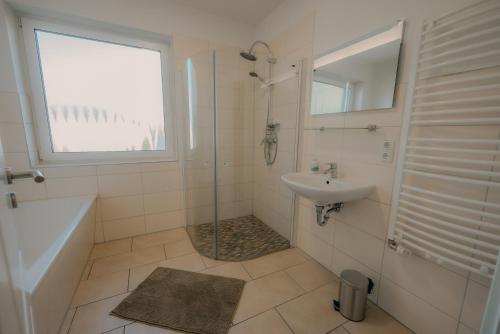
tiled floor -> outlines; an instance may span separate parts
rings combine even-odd
[[[173,331],[149,326],[110,316],[109,312],[158,266],[162,266],[231,277],[239,278],[247,281],[241,300],[234,318],[230,334],[311,334],[320,333],[343,334],[395,334],[411,332],[376,306],[369,305],[366,320],[359,323],[349,322],[331,307],[332,300],[337,296],[338,282],[336,277],[297,248],[293,248],[248,261],[238,262],[216,261],[199,255],[192,246],[184,229],[176,229],[143,236],[100,244],[95,246],[80,285],[75,294],[72,307],[59,334],[167,334],[178,333]]]

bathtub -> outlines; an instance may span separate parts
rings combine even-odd
[[[77,287],[94,243],[95,217],[95,196],[84,196],[67,198],[25,202],[20,203],[19,208],[14,210],[15,220],[18,225],[18,229],[23,268],[24,291],[26,292],[26,304],[25,309],[33,334],[57,334],[71,303],[72,297]]]

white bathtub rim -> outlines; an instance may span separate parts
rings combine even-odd
[[[79,224],[96,200],[97,195],[86,195],[84,196],[80,196],[70,197],[75,200],[75,198],[84,200],[77,213],[73,218],[71,223],[65,228],[63,233],[56,239],[60,242],[55,242],[36,262],[29,271],[24,268],[24,289],[29,294],[33,294],[47,275],[53,264]],[[57,198],[53,198],[49,200],[57,200]],[[69,197],[61,198],[62,199],[66,199]]]

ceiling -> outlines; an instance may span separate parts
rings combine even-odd
[[[205,11],[214,15],[232,19],[236,21],[243,22],[248,24],[255,25],[263,19],[275,8],[285,0],[174,0],[178,4],[194,8]]]

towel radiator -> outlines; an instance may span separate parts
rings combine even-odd
[[[493,275],[500,247],[500,1],[491,0],[482,2],[448,14],[435,20],[424,22],[418,36],[419,46],[415,52],[416,61],[412,70],[408,91],[413,93],[406,103],[398,161],[388,239],[389,246],[401,254],[417,254],[442,265],[452,266],[489,277]]]

